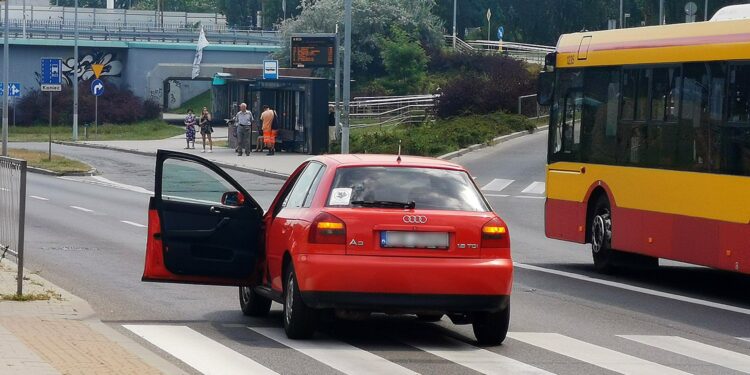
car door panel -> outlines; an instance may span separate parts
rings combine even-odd
[[[155,196],[151,198],[149,209],[149,225],[146,258],[143,281],[152,281],[225,285],[251,285],[258,265],[264,254],[262,243],[262,209],[239,184],[212,163],[193,155],[160,150],[157,155]],[[235,194],[243,199],[235,205],[224,204],[224,194]]]

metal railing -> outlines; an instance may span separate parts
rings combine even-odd
[[[550,113],[550,106],[540,106],[536,99],[538,94],[533,94],[531,95],[526,95],[518,97],[518,114],[525,116],[530,119],[539,119],[549,117]]]
[[[358,97],[353,99],[350,103],[350,128],[385,127],[405,124],[422,123],[433,119],[436,100],[440,95],[417,95],[415,96],[364,97]]]
[[[23,264],[26,190],[26,177],[27,161],[19,160],[0,156],[0,261],[9,254],[15,257],[17,261],[17,294],[22,296],[23,274]]]
[[[524,61],[531,63],[543,65],[547,54],[554,51],[556,47],[540,45],[520,43],[483,40],[464,41],[459,38],[455,38],[455,51],[462,53],[501,53],[512,58]],[[454,38],[450,36],[444,36],[449,47],[453,48]]]

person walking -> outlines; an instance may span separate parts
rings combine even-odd
[[[254,121],[254,118],[252,112],[247,110],[247,103],[240,103],[240,111],[236,114],[234,119],[236,124],[238,143],[236,150],[238,156],[242,156],[243,150],[248,157],[251,151],[251,126]]]
[[[267,105],[263,105],[263,112],[260,118],[263,124],[262,128],[264,137],[264,142],[267,149],[270,151],[266,154],[270,156],[275,154],[275,140],[277,132],[278,124],[278,120],[276,112]]]
[[[193,113],[193,109],[188,109],[186,117],[184,121],[186,132],[186,137],[187,147],[184,149],[194,149],[196,131],[195,127],[197,123],[197,118]],[[190,146],[192,142],[192,147]]]
[[[200,152],[205,153],[206,151],[206,138],[208,138],[209,144],[209,148],[208,152],[212,154],[212,135],[213,131],[211,123],[211,116],[206,106],[203,108],[199,123],[200,125],[200,133],[202,136],[203,150]]]

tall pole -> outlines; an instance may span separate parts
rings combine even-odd
[[[73,133],[72,137],[73,141],[78,141],[78,109],[79,105],[78,80],[79,63],[78,46],[79,33],[78,26],[78,0],[75,0],[75,4],[74,27],[75,31],[74,52],[74,68],[72,80],[74,100],[73,109]]]
[[[704,21],[707,21],[708,19],[708,0],[705,0],[704,11]]]
[[[665,24],[664,9],[665,3],[664,5],[664,0],[660,0],[659,3],[659,23],[657,24],[661,25]]]
[[[456,24],[457,4],[457,0],[454,0],[453,9],[453,23],[452,34],[453,40],[452,38],[453,44],[453,48],[455,51],[456,45],[456,37],[457,39]]]
[[[343,88],[344,121],[343,122],[341,150],[342,154],[349,154],[349,132],[350,128],[349,117],[350,109],[351,63],[351,40],[352,18],[352,0],[345,0],[345,15],[344,19],[345,27],[344,57]]]
[[[22,26],[23,30],[22,31],[23,37],[25,40],[26,36],[26,12],[25,14],[26,8],[26,0],[23,0],[22,5],[22,22],[23,22]]]
[[[619,26],[620,28],[624,28],[624,0],[620,0],[619,6],[620,4],[619,22]]]
[[[334,109],[335,125],[335,133],[337,138],[341,137],[339,132],[341,127],[341,108],[340,104],[341,98],[341,65],[339,37],[339,25],[337,22],[336,27],[336,37],[335,41],[336,45],[335,52],[336,53],[335,60],[335,105]]]
[[[9,1],[5,0],[4,29],[3,66],[3,89],[5,92],[9,79],[9,43],[8,39],[9,29],[8,5]],[[7,157],[8,153],[7,145],[8,139],[8,127],[9,123],[8,118],[8,96],[3,94],[2,134],[2,155]]]

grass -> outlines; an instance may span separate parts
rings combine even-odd
[[[203,107],[212,108],[211,91],[212,90],[208,90],[203,93],[198,95],[183,103],[179,108],[168,110],[168,112],[173,113],[187,113],[188,109],[192,108],[195,114],[199,116]]]
[[[143,140],[162,139],[172,137],[184,133],[183,127],[170,125],[161,120],[150,120],[146,121],[127,125],[102,124],[96,129],[92,126],[86,131],[83,126],[79,126],[79,140]],[[14,142],[38,142],[47,141],[49,136],[49,127],[42,125],[38,126],[17,126],[9,129],[9,141]],[[72,134],[72,126],[52,126],[52,140],[71,140]]]
[[[56,155],[52,155],[52,161],[48,160],[48,152],[33,151],[22,149],[9,149],[9,156],[13,158],[27,160],[29,166],[39,168],[45,169],[60,173],[86,172],[92,169],[90,165],[74,160],[68,159],[64,157]]]
[[[14,294],[0,294],[0,301],[14,301],[18,302],[39,301],[45,301],[53,299],[60,301],[62,300],[62,296],[58,293],[52,290],[47,290],[42,293],[24,294],[20,295]]]

